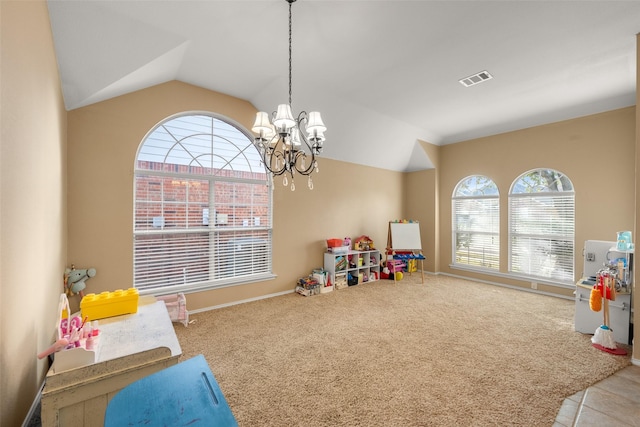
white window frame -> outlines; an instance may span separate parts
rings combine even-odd
[[[134,255],[134,286],[143,294],[159,295],[178,292],[192,292],[273,279],[272,264],[273,206],[272,180],[261,160],[250,133],[231,119],[209,112],[185,112],[167,118],[152,128],[140,143],[134,165],[133,237]],[[210,119],[212,127],[207,128]]]
[[[519,176],[512,184],[509,194],[509,273],[533,281],[543,281],[571,285],[575,284],[575,193],[573,185],[568,176],[554,169],[541,168],[531,170]],[[546,183],[543,175],[553,178],[557,187],[553,188]]]
[[[452,265],[469,269],[487,270],[498,272],[500,267],[500,197],[498,188],[494,181],[484,175],[473,175],[460,180],[453,191],[452,200]],[[467,242],[467,253],[460,249],[463,240]]]

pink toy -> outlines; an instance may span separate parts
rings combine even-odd
[[[37,355],[38,359],[42,359],[47,356],[51,354],[59,351],[65,348],[69,343],[68,339],[62,338],[58,340],[51,346],[46,350],[42,352]]]
[[[393,273],[397,272],[401,272],[406,265],[400,260],[388,260],[387,262],[387,266],[390,272]]]

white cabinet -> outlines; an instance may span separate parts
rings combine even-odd
[[[344,253],[338,253],[326,252],[324,255],[324,268],[327,272],[332,284],[336,285],[336,289],[340,289],[345,284],[353,285],[363,283],[379,280],[380,276],[380,250],[355,251],[351,250]]]

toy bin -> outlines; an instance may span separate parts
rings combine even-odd
[[[89,321],[127,314],[136,313],[138,308],[138,301],[139,297],[138,290],[134,288],[130,288],[127,290],[118,290],[111,292],[103,292],[99,294],[86,294],[81,301],[80,306],[82,317],[87,317]]]
[[[343,246],[343,240],[341,239],[337,239],[333,238],[335,239],[327,239],[327,247],[330,248],[339,247]]]

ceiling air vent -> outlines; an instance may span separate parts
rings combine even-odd
[[[487,71],[483,71],[459,80],[460,83],[466,87],[469,87],[485,81],[489,80],[493,78]]]

